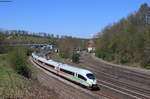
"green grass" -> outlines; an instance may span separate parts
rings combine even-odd
[[[6,59],[6,56],[2,54],[0,54],[0,63]]]
[[[39,83],[36,79],[36,76],[35,79],[31,78],[32,79],[28,79],[25,77],[20,75],[13,69],[11,65],[7,60],[7,55],[5,56],[0,56],[0,99],[25,99],[23,98],[28,99],[50,99],[50,97],[57,97],[53,99],[57,99],[58,94],[56,94],[56,92],[52,89],[48,89],[44,86]],[[37,74],[36,70],[34,70],[34,76],[38,75]],[[43,97],[44,98],[39,98],[39,97]],[[35,67],[34,69],[36,69]]]
[[[7,88],[11,85],[9,85],[11,81],[10,80],[9,74],[11,74],[12,78],[13,77],[15,73],[11,70],[3,66],[0,66],[0,88]]]
[[[16,97],[22,94],[17,95],[19,94],[17,93],[23,93],[23,90],[22,90],[24,86],[29,84],[29,81],[25,80],[25,78],[17,74],[9,65],[6,59],[7,56],[0,56],[0,97],[6,98],[9,97]]]
[[[18,87],[18,89],[21,85],[22,87],[23,82],[28,83],[29,83],[29,82],[25,80],[25,78],[19,75],[13,70],[9,68],[4,66],[0,66],[0,88],[7,88]]]

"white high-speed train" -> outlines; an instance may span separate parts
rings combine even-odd
[[[34,60],[37,60],[34,62],[38,61],[38,63],[42,64],[41,66],[45,69],[50,70],[50,71],[59,75],[65,78],[74,82],[82,85],[91,89],[96,89],[98,88],[97,84],[96,79],[92,72],[88,71],[88,70],[75,67],[65,64],[62,64],[62,63],[51,60],[48,60],[42,57],[35,55],[37,54],[32,53],[32,56]]]

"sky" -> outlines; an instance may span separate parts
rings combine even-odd
[[[26,30],[32,32],[44,32],[56,35],[66,35],[75,37],[86,38],[90,38],[94,35],[99,32],[106,26],[113,23],[118,21],[122,18],[128,16],[128,14],[133,13],[138,10],[141,4],[145,2],[149,4],[150,6],[150,0],[10,0],[13,2],[0,2],[0,28],[2,29],[15,30]]]

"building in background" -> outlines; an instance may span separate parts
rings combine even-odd
[[[88,52],[92,53],[93,52],[95,51],[96,46],[94,41],[90,40],[87,47]]]

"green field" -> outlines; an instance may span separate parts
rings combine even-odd
[[[24,77],[24,76],[19,75],[16,71],[12,69],[8,61],[6,60],[7,56],[7,55],[5,56],[0,56],[0,99],[2,98],[3,99],[21,99],[19,98],[24,99],[24,98],[27,99],[34,99],[32,98],[36,99],[40,97],[44,97],[44,99],[49,99],[51,97],[57,97],[57,94],[52,89],[50,90],[46,88],[37,81],[34,77],[29,79]],[[32,76],[33,74],[36,78],[37,70],[34,70]]]

